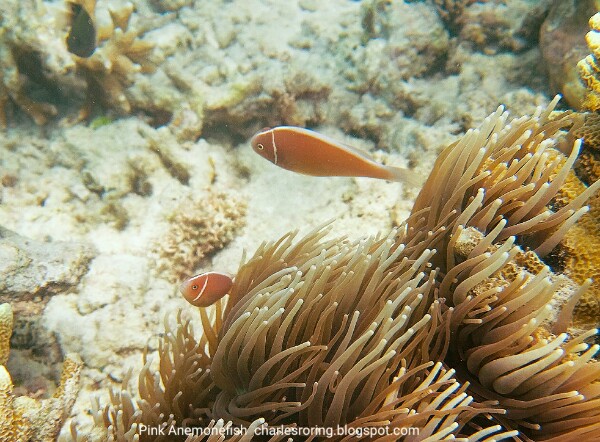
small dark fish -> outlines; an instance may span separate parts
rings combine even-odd
[[[96,48],[96,30],[92,19],[86,9],[80,5],[76,4],[71,4],[72,19],[71,24],[71,28],[67,37],[66,40],[67,47],[70,52],[80,57],[86,58],[91,56],[94,52]]]

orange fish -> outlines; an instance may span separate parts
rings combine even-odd
[[[367,153],[353,147],[345,145],[313,131],[298,127],[288,126],[280,126],[273,128],[265,128],[252,137],[251,144],[254,151],[277,166],[298,173],[315,176],[336,176],[367,177],[383,179],[390,181],[400,181],[416,187],[422,186],[423,178],[417,174],[407,169],[384,165],[377,162]]]
[[[227,294],[231,288],[233,283],[231,276],[223,273],[211,271],[199,274],[189,278],[181,284],[179,290],[187,301],[193,305],[199,307],[207,307],[213,304]]]

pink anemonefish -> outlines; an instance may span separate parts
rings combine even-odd
[[[226,295],[232,287],[233,281],[230,275],[212,271],[203,273],[190,277],[181,284],[179,289],[185,299],[194,306],[201,307],[207,307],[213,304]]]
[[[280,126],[273,128],[265,128],[253,136],[251,140],[251,145],[254,151],[264,158],[278,166],[291,171],[307,175],[318,176],[335,176],[368,177],[403,182],[415,187],[420,187],[423,183],[423,177],[407,169],[384,165],[377,162],[365,152],[350,146],[345,145],[318,133],[304,128],[289,126]]]

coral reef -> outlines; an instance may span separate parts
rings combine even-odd
[[[6,112],[11,102],[27,114],[38,124],[44,124],[68,103],[77,103],[84,99],[86,103],[80,112],[79,119],[88,117],[93,103],[98,103],[106,108],[115,110],[120,113],[128,113],[132,110],[124,89],[131,83],[131,75],[150,68],[148,58],[153,45],[139,38],[144,31],[131,29],[129,24],[133,8],[132,3],[126,3],[119,8],[96,13],[96,0],[69,0],[64,7],[43,2],[7,0],[0,7],[0,57],[3,67],[0,77],[0,125],[6,126],[7,121]],[[65,41],[70,31],[71,11],[67,11],[67,6],[81,8],[88,12],[97,29],[96,49],[90,57],[80,57],[70,52]],[[104,15],[109,15],[109,20],[104,19]]]
[[[586,35],[585,39],[591,54],[580,60],[577,65],[579,76],[587,88],[581,107],[590,111],[596,111],[600,110],[600,86],[599,69],[598,65],[600,57],[600,13],[595,13],[589,20],[589,26],[591,29]]]
[[[581,109],[584,104],[585,88],[581,82],[578,73],[577,62],[586,55],[587,49],[584,42],[584,36],[587,31],[587,19],[597,11],[600,4],[597,0],[569,0],[554,3],[540,31],[540,47],[550,79],[550,85],[554,92],[561,93],[572,108]]]
[[[581,145],[560,130],[580,125],[580,114],[565,113],[549,118],[557,99],[546,110],[508,122],[508,114],[500,109],[441,153],[405,224],[387,235],[353,241],[327,237],[328,228],[318,228],[298,240],[295,231],[260,247],[254,256],[240,266],[227,300],[200,312],[203,333],[197,338],[190,321],[179,316],[160,341],[158,372],[147,357],[139,379],[139,400],[135,401],[124,384],[104,407],[97,406],[94,414],[97,428],[104,429],[112,441],[160,440],[141,431],[151,425],[167,433],[178,428],[277,425],[286,426],[420,428],[419,439],[440,440],[450,436],[465,436],[472,440],[575,440],[599,438],[600,363],[594,358],[600,346],[586,344],[598,331],[571,327],[573,307],[590,282],[577,286],[567,276],[551,272],[539,257],[549,256],[575,223],[589,210],[584,204],[600,187],[597,181],[560,208],[549,206],[569,176]],[[186,440],[204,440],[200,435]],[[344,438],[334,434],[329,440]]]
[[[14,396],[13,391],[13,383],[5,365],[8,352],[3,352],[8,346],[13,319],[10,304],[0,304],[0,366],[0,440],[7,442],[50,441],[56,440],[61,429],[73,406],[79,390],[79,380],[82,367],[81,361],[77,355],[73,354],[66,355],[59,385],[52,397],[38,400],[27,396]]]
[[[111,21],[102,26],[98,26],[97,41],[98,49],[89,57],[80,57],[73,55],[78,71],[86,78],[87,88],[87,105],[80,114],[80,118],[87,118],[94,103],[100,103],[104,108],[113,109],[122,114],[130,114],[132,107],[125,91],[127,86],[131,84],[131,76],[138,72],[147,71],[151,68],[148,56],[154,45],[139,39],[142,31],[130,28],[130,21],[134,8],[132,3],[125,3],[118,9],[109,9]],[[89,3],[88,9],[95,10],[95,0],[68,0],[72,3],[84,7]]]
[[[184,277],[192,275],[204,258],[225,246],[233,237],[235,231],[244,225],[244,217],[247,206],[241,198],[230,192],[204,192],[191,194],[167,216],[169,227],[165,236],[158,239],[153,250],[157,257],[157,272],[163,275],[170,281],[174,283],[179,282]]]
[[[583,183],[588,184],[595,182],[600,178],[600,165],[598,164],[600,153],[600,114],[596,113],[586,113],[583,117],[583,124],[579,128],[574,128],[573,135],[577,138],[581,138],[583,142],[582,150],[575,165],[575,171],[577,176]]]
[[[600,199],[599,195],[594,195],[588,203],[590,210],[567,233],[554,253],[556,259],[563,272],[579,284],[583,284],[588,278],[592,278],[593,282],[589,288],[582,296],[575,310],[575,322],[600,326],[600,257],[597,252],[600,248]],[[574,165],[574,173],[570,174],[555,198],[553,203],[555,207],[561,207],[573,201],[588,185],[598,181],[600,177],[600,169],[598,165],[598,149],[600,145],[600,134],[599,117],[597,113],[582,114],[583,124],[572,130],[574,136],[583,140],[582,149]]]
[[[500,2],[492,0],[483,1],[461,0],[434,0],[437,11],[451,31],[458,36],[458,40],[462,43],[466,43],[487,54],[493,54],[506,51],[517,52],[528,50],[536,44],[538,39],[538,30],[551,4],[551,0],[534,1],[526,0],[509,0]]]
[[[27,114],[38,124],[42,124],[58,113],[57,104],[63,92],[76,90],[81,86],[74,74],[75,64],[61,37],[60,13],[46,3],[33,1],[7,0],[0,5],[0,57],[2,68],[0,75],[0,126],[6,126],[8,105],[12,102]]]

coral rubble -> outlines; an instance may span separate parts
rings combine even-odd
[[[115,441],[157,440],[139,431],[147,425],[161,427],[166,433],[178,427],[272,426],[397,428],[411,426],[420,427],[419,439],[440,440],[448,436],[466,436],[470,441],[513,438],[520,440],[571,440],[599,438],[600,363],[595,358],[599,346],[587,344],[598,329],[572,326],[572,313],[576,302],[590,282],[577,286],[567,276],[552,272],[543,261],[588,210],[584,204],[600,187],[600,181],[590,185],[563,206],[550,206],[570,174],[581,145],[561,130],[579,126],[579,114],[565,113],[549,118],[556,99],[548,109],[508,122],[508,114],[500,109],[441,153],[406,223],[389,234],[355,241],[325,236],[329,228],[318,228],[298,240],[293,232],[262,246],[239,269],[227,300],[200,312],[203,333],[196,338],[191,322],[180,317],[160,341],[158,372],[147,357],[139,379],[139,400],[135,401],[125,387],[111,395],[111,402],[95,411],[96,425]]]

